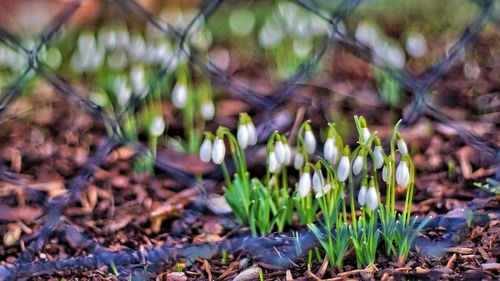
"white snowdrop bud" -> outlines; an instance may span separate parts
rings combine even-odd
[[[269,172],[272,173],[276,173],[278,170],[280,165],[279,164],[276,155],[277,154],[273,151],[269,153]]]
[[[363,138],[363,142],[366,144],[371,135],[368,128],[366,127],[362,128],[361,129],[361,130]]]
[[[162,135],[165,129],[165,122],[162,116],[155,116],[152,121],[151,124],[150,128],[150,132],[153,136],[158,137]]]
[[[297,153],[294,160],[294,167],[297,171],[298,170],[303,166],[304,162],[304,157],[303,153],[299,152],[297,152]]]
[[[315,193],[319,193],[323,188],[324,184],[324,178],[321,171],[319,170],[313,174],[312,181],[312,187]]]
[[[186,105],[188,97],[188,91],[187,87],[185,83],[179,82],[177,82],[173,89],[172,94],[172,100],[173,104],[176,108],[183,109]]]
[[[316,140],[314,135],[310,129],[306,129],[304,137],[306,151],[310,154],[314,153],[314,152],[316,148]]]
[[[366,194],[366,203],[368,207],[369,208],[373,211],[377,209],[379,204],[379,202],[377,192],[374,186],[372,185],[371,184]]]
[[[376,145],[373,152],[374,154],[374,159],[373,159],[376,169],[380,169],[383,166],[384,162],[383,149],[381,146],[377,145],[377,147]]]
[[[318,192],[316,194],[315,198],[319,198],[326,194],[331,190],[331,185],[329,184],[325,184],[327,185],[324,185],[322,189]]]
[[[145,73],[143,68],[139,66],[135,66],[131,69],[130,74],[130,79],[134,92],[137,94],[141,93],[145,88],[146,86]]]
[[[420,33],[416,31],[413,31],[408,34],[405,44],[406,51],[407,49],[408,54],[414,58],[418,58],[424,56],[427,51],[427,45],[425,37]]]
[[[288,143],[287,142],[284,146],[285,151],[285,155],[284,164],[287,166],[291,164],[291,153],[292,155],[291,149]]]
[[[214,103],[210,100],[207,100],[203,102],[201,106],[201,116],[204,120],[208,121],[213,119],[215,115],[215,107]]]
[[[299,181],[298,188],[299,197],[302,198],[306,196],[310,193],[311,189],[311,177],[309,172],[304,172],[301,176]]]
[[[403,155],[408,154],[408,150],[407,145],[403,138],[398,134],[397,145],[398,151]]]
[[[387,183],[389,179],[391,176],[391,170],[390,166],[384,165],[383,169],[382,170],[382,177],[383,181]]]
[[[357,156],[354,161],[353,166],[353,174],[355,175],[359,175],[363,167],[364,157],[361,155],[357,155]]]
[[[199,156],[202,162],[208,163],[211,159],[212,147],[212,141],[207,137],[206,137],[202,144],[200,148]]]
[[[226,150],[225,145],[223,140],[218,137],[217,136],[213,144],[212,153],[212,161],[216,164],[221,164],[224,159]]]
[[[280,164],[284,163],[285,157],[285,150],[283,142],[281,140],[277,140],[275,143],[275,149],[276,159]]]
[[[242,149],[245,149],[248,145],[249,136],[247,128],[245,125],[240,125],[237,132],[237,137],[238,143]]]
[[[253,146],[254,145],[256,144],[258,140],[258,136],[257,133],[256,128],[252,121],[250,119],[250,122],[246,124],[247,130],[249,134],[249,145]]]
[[[335,164],[337,157],[338,151],[337,153],[337,148],[335,144],[335,139],[333,138],[327,138],[324,145],[324,155],[325,159],[329,161],[331,164]]]
[[[337,175],[340,181],[343,182],[347,179],[349,174],[350,164],[349,157],[345,155],[340,159],[340,161],[337,170]]]
[[[410,180],[410,175],[408,167],[406,161],[400,161],[396,171],[396,181],[401,187],[406,188]]]
[[[358,202],[360,206],[361,206],[365,205],[366,201],[366,198],[367,188],[365,184],[363,184],[360,189],[358,195]]]

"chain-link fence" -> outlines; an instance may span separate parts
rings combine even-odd
[[[246,249],[259,255],[259,249],[269,249],[275,246],[294,243],[289,239],[277,237],[268,240],[251,238],[228,240],[217,243],[179,247],[167,245],[158,248],[117,251],[111,251],[80,233],[65,220],[64,210],[68,205],[77,201],[97,167],[101,166],[111,152],[128,140],[123,135],[121,116],[135,110],[144,100],[144,95],[135,95],[117,118],[112,118],[98,105],[89,99],[61,76],[58,72],[39,60],[38,54],[58,37],[65,25],[85,1],[76,1],[65,9],[48,28],[38,36],[38,42],[30,47],[23,45],[22,40],[5,30],[0,29],[0,41],[9,48],[26,58],[27,66],[12,83],[3,88],[0,98],[0,114],[21,94],[23,84],[34,75],[45,81],[64,96],[67,100],[85,109],[98,121],[106,123],[113,130],[107,142],[95,151],[84,168],[78,171],[67,184],[67,194],[50,201],[41,192],[25,188],[28,195],[45,207],[45,222],[41,228],[30,236],[25,249],[12,266],[0,266],[0,276],[2,280],[14,280],[32,275],[85,268],[90,269],[112,263],[121,268],[133,273],[135,265],[149,265],[153,268],[176,258],[189,257],[195,249],[198,253],[201,246],[208,255],[220,253],[222,249],[237,250]],[[234,78],[191,48],[187,39],[197,26],[196,22],[201,18],[207,20],[226,1],[218,0],[207,0],[200,3],[195,17],[182,31],[166,24],[133,0],[114,0],[109,5],[148,22],[162,31],[165,37],[177,43],[175,57],[186,55],[190,63],[211,78],[212,83],[225,88],[234,96],[251,106],[269,114],[293,99],[301,89],[303,83],[309,81],[317,67],[334,45],[340,45],[356,56],[372,64],[372,51],[342,30],[339,23],[346,19],[362,4],[362,0],[342,0],[331,13],[325,13],[316,0],[296,0],[291,2],[323,19],[328,25],[329,30],[309,58],[305,60],[291,77],[276,87],[271,93],[262,93]],[[499,149],[489,142],[474,135],[429,101],[430,90],[436,82],[446,75],[460,56],[474,41],[485,25],[491,21],[498,28],[498,19],[493,18],[494,0],[475,0],[480,11],[474,21],[468,25],[446,53],[424,72],[416,76],[405,71],[379,66],[382,71],[400,84],[412,97],[412,102],[405,107],[404,126],[412,126],[421,116],[453,128],[465,142],[473,146],[486,157],[500,159]],[[73,257],[65,260],[35,261],[37,255],[51,238],[61,232],[76,236],[81,246],[87,249],[90,255]],[[170,177],[187,185],[196,184],[195,176],[158,160],[156,165]],[[9,167],[1,166],[0,177],[7,182],[19,183],[15,173],[9,171]],[[169,62],[152,76],[150,83],[162,78],[168,70]],[[138,153],[145,153],[145,148],[135,145]],[[303,242],[311,243],[312,238],[305,234]],[[267,137],[261,134],[260,141]],[[500,170],[495,177],[500,179]]]

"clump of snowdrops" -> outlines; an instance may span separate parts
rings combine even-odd
[[[406,260],[415,237],[430,218],[425,219],[417,225],[417,218],[410,218],[415,178],[415,168],[406,143],[398,130],[399,122],[394,126],[389,145],[389,153],[386,153],[376,132],[370,132],[363,117],[354,116],[355,126],[359,138],[354,148],[344,144],[333,123],[328,123],[322,153],[318,153],[318,142],[309,121],[305,121],[299,129],[294,143],[289,142],[287,136],[276,131],[268,138],[266,146],[266,174],[264,178],[251,177],[246,165],[245,150],[257,143],[258,138],[256,129],[249,115],[241,112],[236,137],[227,127],[219,127],[214,135],[208,131],[200,149],[200,160],[221,165],[225,176],[224,195],[234,214],[242,223],[248,225],[253,235],[282,231],[287,227],[300,225],[308,227],[318,239],[332,266],[341,267],[348,252],[354,252],[358,267],[374,266],[377,255],[384,249],[387,254],[402,262]],[[402,213],[396,212],[395,205],[398,185],[400,190],[405,190],[405,205]],[[235,167],[234,175],[229,174],[225,160],[227,144]],[[289,172],[294,170],[299,180],[293,184],[289,177]],[[385,199],[381,195],[385,188]]]

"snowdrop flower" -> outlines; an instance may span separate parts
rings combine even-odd
[[[331,163],[332,165],[336,163],[338,152],[338,150],[335,144],[335,139],[332,137],[328,137],[326,141],[325,142],[323,152],[324,150],[324,155],[325,159]]]
[[[364,155],[361,155],[361,152],[359,156],[358,154],[353,163],[353,168],[352,166],[353,174],[355,175],[359,175],[363,167],[364,157]]]
[[[306,124],[305,128],[305,132],[304,136],[305,146],[307,153],[311,154],[314,153],[314,152],[316,148],[316,140],[314,135],[309,124]]]
[[[280,162],[280,164],[284,163],[285,157],[285,147],[280,137],[275,143],[275,148],[276,158],[279,164]]]
[[[290,146],[287,142],[284,144],[285,156],[284,161],[284,165],[288,166],[289,165],[291,164],[291,154],[292,154]]]
[[[323,186],[322,189],[317,192],[315,198],[319,198],[326,194],[331,190],[331,185],[329,184],[327,184]]]
[[[246,148],[248,145],[249,138],[249,134],[246,126],[244,125],[246,124],[242,124],[241,121],[237,131],[237,140],[239,145],[242,149],[246,149]],[[241,120],[242,118],[239,119]]]
[[[407,161],[402,160],[399,164],[396,171],[396,181],[401,187],[406,188],[410,180],[410,175],[407,163],[405,162]]]
[[[371,135],[368,128],[367,127],[366,121],[363,116],[359,118],[360,122],[361,130],[362,140],[365,144],[367,143]]]
[[[409,55],[413,57],[414,58],[418,58],[424,56],[427,51],[427,45],[425,37],[420,33],[416,31],[411,31],[407,36],[405,44],[405,47]]]
[[[373,181],[371,181],[370,184],[370,186],[366,194],[366,203],[368,207],[369,208],[373,211],[377,209],[379,204],[378,196],[377,192],[373,183]]]
[[[225,145],[223,140],[217,136],[213,144],[212,153],[212,161],[216,164],[221,164],[224,159],[226,150]]]
[[[151,123],[150,132],[153,136],[158,137],[162,135],[165,129],[165,122],[162,116],[155,116],[152,121]]]
[[[211,159],[212,148],[212,144],[213,144],[210,136],[207,134],[200,148],[199,156],[202,162],[208,163]]]
[[[374,157],[373,161],[376,168],[376,169],[380,169],[383,166],[384,162],[384,152],[382,147],[381,146],[380,141],[377,136],[377,138],[375,138],[375,147],[373,151],[374,155]]]
[[[399,152],[403,155],[408,154],[408,150],[406,142],[405,142],[400,133],[397,133],[397,147]]]
[[[311,189],[311,177],[309,171],[304,171],[304,172],[301,176],[299,181],[298,188],[299,197],[302,198],[306,196],[310,193]]]
[[[312,187],[315,193],[319,193],[323,188],[323,187],[325,184],[324,178],[322,174],[321,170],[315,171],[312,178]]]
[[[347,179],[349,174],[350,164],[349,156],[348,156],[350,153],[348,146],[346,146],[346,147],[344,150],[344,155],[340,160],[337,170],[337,175],[340,181],[343,182]]]
[[[383,181],[387,183],[389,179],[391,176],[391,172],[390,163],[389,166],[385,165],[384,166],[382,170],[382,177]]]
[[[364,206],[366,202],[366,197],[367,189],[366,182],[364,182],[361,187],[358,194],[358,202],[360,206]]]
[[[203,102],[201,106],[201,116],[204,120],[208,121],[213,119],[215,115],[215,107],[214,103],[210,100],[208,99]]]
[[[279,166],[280,166],[277,159],[275,151],[271,151],[269,154],[269,160],[268,158],[269,164],[268,163],[269,172],[271,173],[275,173],[279,170]]]
[[[132,86],[133,89],[136,94],[140,94],[145,88],[146,86],[145,74],[144,69],[142,66],[134,66],[130,71],[130,79]]]
[[[172,93],[172,100],[173,104],[176,108],[183,109],[186,105],[188,97],[188,90],[186,84],[180,81],[178,81],[174,87]]]
[[[297,171],[298,170],[303,167],[304,161],[304,156],[300,148],[296,154],[294,161],[294,167]]]
[[[257,143],[258,139],[258,137],[255,125],[253,123],[250,117],[248,117],[248,122],[246,125],[249,136],[249,145],[253,146],[254,145]]]

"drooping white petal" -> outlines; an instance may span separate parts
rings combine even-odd
[[[279,164],[277,160],[275,152],[274,151],[269,154],[269,171],[270,173],[274,173],[278,171],[279,168]]]
[[[150,132],[153,136],[158,137],[162,135],[165,129],[165,122],[162,116],[155,116],[152,121],[150,127]]]
[[[206,163],[210,162],[211,158],[212,148],[212,142],[210,139],[206,138],[205,139],[200,148],[199,156],[200,156],[201,161]]]
[[[364,156],[358,155],[355,159],[354,163],[353,164],[353,174],[355,175],[359,175],[363,167]]]
[[[310,154],[314,153],[316,148],[316,140],[314,135],[311,130],[306,130],[304,137],[306,151]]]
[[[323,196],[324,195],[326,195],[331,189],[331,185],[329,184],[325,184],[327,185],[324,185],[322,189],[318,192],[316,194],[315,198],[319,198]]]
[[[208,121],[213,119],[215,115],[215,106],[213,102],[209,100],[205,101],[204,101],[201,106],[201,115],[204,120]]]
[[[219,138],[217,136],[213,144],[212,153],[212,161],[216,164],[221,164],[224,159],[226,150],[224,142]]]
[[[405,143],[404,139],[398,139],[397,142],[397,147],[400,153],[404,155],[407,154],[408,154],[408,150],[406,142]]]
[[[396,181],[401,187],[406,188],[410,180],[410,176],[408,167],[406,162],[405,161],[401,161],[398,166],[396,172]]]
[[[284,164],[287,165],[287,166],[291,164],[291,156],[292,154],[290,146],[287,144],[284,145],[285,151],[285,155]]]
[[[387,183],[387,182],[391,176],[391,168],[390,170],[389,166],[385,165],[384,166],[382,170],[382,177],[383,181]]]
[[[275,150],[274,150],[276,155],[276,159],[280,164],[284,163],[285,157],[285,150],[283,142],[280,140],[275,142]]]
[[[298,186],[298,189],[299,197],[302,198],[306,196],[310,193],[311,189],[311,177],[309,172],[304,172],[300,178]]]
[[[373,154],[374,152],[374,159],[373,159],[376,169],[380,169],[384,163],[383,150],[384,149],[380,146],[376,146],[374,149]]]
[[[337,148],[335,145],[335,141],[333,138],[329,138],[325,141],[324,148],[324,156],[326,160],[328,160],[331,164],[335,164],[338,152],[337,153]]]
[[[253,146],[254,145],[257,143],[258,139],[258,137],[255,125],[251,122],[250,122],[245,125],[247,128],[247,129],[249,136],[249,145]]]
[[[249,134],[247,128],[248,127],[244,125],[240,125],[237,132],[237,139],[239,146],[243,149],[244,149],[248,146],[249,140]]]
[[[294,167],[297,171],[298,170],[303,166],[304,162],[304,155],[302,153],[298,152],[295,157],[294,162]]]
[[[362,185],[359,191],[358,196],[358,202],[360,206],[361,206],[365,205],[366,201],[367,186]]]
[[[340,161],[338,167],[337,171],[337,175],[340,181],[344,182],[348,177],[349,174],[350,164],[349,158],[347,156],[343,156]]]
[[[172,102],[175,107],[181,109],[183,109],[186,105],[188,97],[188,91],[186,85],[183,83],[178,82],[174,87],[172,93]]]
[[[312,187],[315,193],[319,193],[323,188],[324,184],[324,178],[321,171],[318,171],[314,173],[312,179]]]
[[[361,129],[361,130],[363,138],[363,142],[366,144],[371,135],[368,128],[366,127],[362,128]]]
[[[377,209],[379,204],[378,200],[378,196],[375,187],[371,186],[368,190],[366,194],[366,203],[369,208],[373,211]]]

